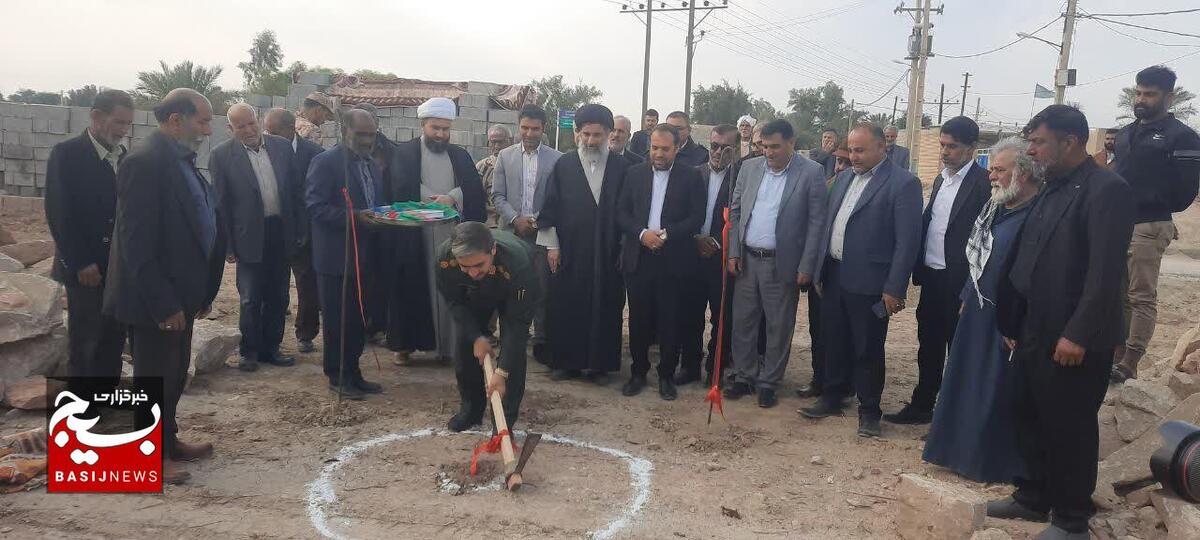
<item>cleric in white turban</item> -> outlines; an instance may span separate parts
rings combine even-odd
[[[456,104],[451,100],[444,97],[435,97],[427,100],[418,107],[417,114],[418,119],[435,118],[452,121],[456,119]]]
[[[751,155],[751,141],[754,127],[757,123],[756,119],[749,115],[742,115],[737,122],[737,126],[740,136],[739,153],[738,157],[741,158]]]

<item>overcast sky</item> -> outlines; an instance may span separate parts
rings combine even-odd
[[[288,63],[295,60],[350,70],[369,68],[411,78],[522,83],[553,73],[597,86],[605,93],[602,101],[619,113],[637,115],[641,97],[644,26],[615,0],[256,0],[40,0],[4,3],[5,32],[0,33],[0,92],[10,93],[21,87],[55,91],[91,84],[121,88],[134,87],[137,71],[183,60],[224,67],[223,86],[236,89],[243,85],[237,62],[245,60],[253,34],[268,27],[276,32]],[[789,89],[837,81],[858,104],[877,102],[869,111],[891,112],[894,95],[907,96],[906,67],[892,62],[903,57],[912,20],[892,12],[899,0],[729,0],[730,9],[716,10],[698,27],[707,33],[695,52],[694,83],[708,85],[726,79],[784,109]],[[1081,85],[1067,91],[1067,101],[1078,101],[1094,126],[1114,124],[1120,87],[1132,85],[1133,71],[1163,61],[1178,71],[1181,85],[1200,91],[1200,39],[1079,20],[1071,63]],[[992,54],[966,59],[930,58],[925,99],[934,103],[944,82],[947,101],[959,101],[964,71],[972,72],[966,107],[973,116],[977,97],[982,96],[982,120],[1020,122],[1051,100],[1032,101],[1034,83],[1050,87],[1058,53],[1049,44],[1026,40]],[[1016,32],[1031,32],[1057,17],[1066,3],[1059,0],[946,0],[944,15],[934,15],[934,54],[966,55],[990,50],[1014,40]],[[654,15],[650,105],[664,111],[683,108],[686,11]],[[1195,8],[1197,0],[1081,0],[1079,9],[1096,14]],[[1123,18],[1118,20],[1188,33],[1200,28],[1200,12],[1164,17]],[[1054,42],[1061,41],[1061,19],[1036,34]],[[926,104],[926,111],[936,118],[937,104]],[[959,105],[949,105],[946,117],[958,113]]]

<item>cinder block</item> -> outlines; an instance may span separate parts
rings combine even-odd
[[[33,147],[31,146],[14,144],[3,144],[0,153],[4,158],[14,159],[33,160]]]
[[[17,194],[22,197],[38,197],[41,195],[40,190],[33,186],[19,186]]]
[[[302,100],[309,94],[318,90],[316,85],[310,84],[292,84],[289,88],[288,97],[295,97]]]
[[[48,132],[54,134],[66,134],[70,133],[68,127],[69,121],[67,121],[56,119],[52,119],[48,121]]]
[[[285,108],[294,111],[298,110],[303,97],[295,97],[290,95],[285,97]]]
[[[6,171],[6,181],[7,185],[18,186],[34,186],[35,178],[35,174],[33,173]]]
[[[2,140],[0,140],[0,143],[5,144],[20,144],[19,137],[20,133],[16,132],[3,131],[2,134]]]
[[[396,130],[396,135],[395,142],[404,142],[412,140],[415,137],[413,128],[402,127],[398,127]]]
[[[71,133],[82,133],[86,128],[90,126],[90,109],[86,107],[71,107],[69,118],[69,127]],[[136,119],[137,111],[134,111],[134,115]]]
[[[297,83],[303,85],[326,86],[332,83],[330,74],[319,72],[301,72],[296,75]]]
[[[468,146],[472,144],[472,133],[464,131],[452,130],[450,133],[450,143],[463,146]]]
[[[286,102],[287,98],[284,96],[271,96],[271,105],[273,108],[277,107],[282,108],[286,108]]]
[[[44,161],[48,160],[51,150],[50,148],[34,148],[34,159],[38,161]],[[0,163],[4,163],[1,159]],[[0,170],[4,170],[1,167]]]
[[[34,183],[35,187],[40,188],[45,188],[45,176],[44,171],[43,173],[35,174],[35,178]]]
[[[417,107],[401,107],[401,112],[403,117],[410,118],[417,118]]]
[[[490,127],[490,125],[485,121],[472,121],[472,132],[477,135],[482,135],[486,136]]]
[[[10,105],[10,113],[5,115],[18,118],[28,119],[32,118],[32,106],[27,104],[22,104],[14,103]]]
[[[46,147],[44,148],[52,147],[60,142],[67,139],[67,135],[44,133],[34,133],[34,146],[37,147]],[[32,157],[32,152],[30,152],[30,153]]]
[[[481,146],[486,147],[488,143],[487,136],[486,134],[473,134],[473,146]]]
[[[4,117],[1,125],[4,131],[11,131],[28,133],[33,131],[33,122],[31,118],[23,118],[12,116],[8,117]]]
[[[478,121],[487,121],[487,109],[483,108],[469,107],[461,107],[458,112],[458,118],[465,118]]]
[[[245,97],[247,103],[257,108],[269,108],[271,105],[271,96],[256,94],[250,94]]]
[[[34,159],[36,160],[30,160],[31,163],[33,163],[34,173],[40,175],[45,175],[47,172],[47,161],[41,161]]]
[[[143,138],[150,136],[155,131],[156,127],[154,127],[143,125],[132,125],[132,134],[134,137]],[[221,129],[214,121],[213,128],[214,134]]]
[[[399,127],[403,127],[413,129],[418,129],[421,127],[420,120],[414,117],[404,116],[406,117],[401,118],[401,122]]]
[[[0,160],[0,172],[2,172],[6,170],[7,166],[7,160],[1,159]]]
[[[494,123],[517,124],[519,113],[520,112],[500,109],[488,109],[488,121]]]
[[[491,99],[489,95],[467,93],[459,96],[458,105],[460,108],[473,107],[486,109],[490,107]]]
[[[69,121],[70,107],[51,105],[30,105],[31,109],[31,118],[49,120],[53,119],[67,121]]]
[[[467,132],[472,132],[473,128],[473,121],[469,119],[460,117],[452,121],[451,128],[453,130],[457,130]]]
[[[34,161],[26,159],[4,159],[3,161],[5,169],[10,172],[33,173],[34,171]]]
[[[44,118],[32,118],[32,131],[37,132],[44,133],[49,132],[49,120]]]

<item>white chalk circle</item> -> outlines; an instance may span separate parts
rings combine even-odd
[[[312,524],[323,537],[339,540],[349,540],[349,538],[333,530],[327,519],[325,509],[338,501],[332,478],[333,474],[365,450],[385,444],[433,436],[458,435],[449,431],[426,428],[408,432],[389,434],[343,447],[337,454],[335,460],[326,464],[317,478],[308,485],[307,510]],[[622,529],[628,526],[634,517],[642,510],[649,498],[653,464],[649,461],[620,450],[604,447],[558,435],[542,434],[542,441],[594,450],[624,460],[628,464],[633,494],[628,505],[622,513],[599,530],[589,532],[587,537],[598,540],[606,540],[612,538]],[[478,431],[466,431],[462,434],[485,435]]]

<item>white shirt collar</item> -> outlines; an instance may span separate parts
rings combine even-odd
[[[125,153],[125,148],[123,144],[119,143],[113,145],[112,149],[110,150],[103,145],[92,133],[91,129],[89,127],[86,131],[98,155],[99,159],[106,160],[111,156],[112,156],[118,159]]]
[[[955,173],[951,174],[949,169],[943,169],[942,174],[944,182],[951,182],[963,179],[971,167],[974,161],[972,159]]]

